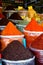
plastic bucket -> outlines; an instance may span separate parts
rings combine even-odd
[[[11,36],[10,34],[10,36],[6,36],[0,35],[1,37],[2,49],[4,49],[8,44],[14,40],[18,40],[18,41],[22,42],[22,40],[24,37],[24,35],[15,35]]]
[[[39,62],[40,65],[43,65],[43,50],[40,50],[30,47],[30,49],[34,54],[36,58],[36,61]]]
[[[35,56],[32,56],[34,57],[26,60],[25,60],[13,61],[2,59],[3,64],[6,65],[35,65]]]
[[[40,35],[43,33],[43,32],[41,32],[29,31],[23,29],[24,34],[26,39],[27,45],[28,48],[34,40]]]

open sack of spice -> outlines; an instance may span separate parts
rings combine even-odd
[[[2,31],[1,34],[1,38],[2,48],[4,49],[7,45],[8,44],[14,40],[19,40],[21,42],[23,37],[24,37],[23,33],[18,30],[15,25],[11,22],[10,21]]]
[[[34,61],[35,57],[34,56],[29,50],[28,48],[25,48],[21,42],[17,40],[13,40],[13,41],[9,43],[5,49],[3,50],[1,54],[2,54],[2,59],[3,63],[7,64],[11,65],[9,64],[14,65],[32,65],[30,64],[34,65],[35,64]]]
[[[31,23],[27,23],[29,24],[23,29],[23,33],[24,32],[27,44],[27,47],[29,47],[34,40],[41,34],[43,33],[43,26],[39,24],[38,23],[33,17],[30,22]]]
[[[37,62],[41,63],[39,64],[42,65],[43,65],[43,34],[42,34],[34,40],[30,46],[31,51],[33,52],[36,57]]]

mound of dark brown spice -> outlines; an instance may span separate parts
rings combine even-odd
[[[12,14],[9,18],[10,19],[18,20],[22,20],[22,19],[18,13],[16,12]]]
[[[9,22],[10,21],[15,25],[17,24],[12,21],[6,18],[2,18],[0,21],[0,26],[7,25]]]
[[[15,40],[16,41],[13,41],[9,44],[8,45],[3,51],[2,54],[2,58],[4,59],[11,60],[15,60],[15,61],[19,60],[23,60],[28,59],[33,57],[32,53],[28,50],[30,49],[25,48],[19,41]]]
[[[6,19],[7,17],[8,12],[4,12],[6,11],[2,12],[5,17]]]
[[[8,5],[5,10],[15,10],[13,5]]]
[[[9,21],[7,18],[2,18],[0,21],[0,25],[7,25]]]

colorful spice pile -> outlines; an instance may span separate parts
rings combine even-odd
[[[22,20],[22,19],[18,13],[16,12],[12,14],[9,18],[10,19],[18,20]]]
[[[16,27],[12,22],[9,22],[5,28],[2,32],[2,35],[22,35],[22,34]]]
[[[34,40],[31,45],[32,48],[43,50],[43,34],[42,34]]]
[[[37,32],[42,31],[43,31],[43,27],[37,23],[37,22],[33,17],[31,21],[25,28],[26,30],[31,31],[39,31]]]
[[[19,41],[15,40],[16,41],[13,41],[9,44],[8,45],[3,51],[2,54],[2,58],[8,60],[14,60],[12,61],[16,60],[15,61],[19,60],[23,60],[28,59],[33,57],[32,53],[28,50],[30,49],[25,48]]]
[[[8,37],[11,36],[11,38],[4,37],[4,38],[2,37],[2,39],[1,39],[1,43],[2,43],[2,49],[1,50],[3,50],[9,43],[16,39],[16,40],[19,40],[20,42],[22,42],[22,39],[24,36],[22,36],[22,38],[17,37],[20,36],[21,37],[21,35],[23,35],[22,32],[20,32],[12,22],[9,22],[5,28],[3,30],[1,33],[2,36],[8,36]],[[14,38],[12,38],[14,36]],[[15,37],[16,36],[16,37]]]

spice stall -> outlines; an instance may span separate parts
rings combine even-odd
[[[0,6],[1,7],[2,7],[2,12],[0,8],[0,62],[1,60],[0,64],[5,65],[9,65],[7,64],[11,65],[9,64],[14,65],[43,65],[43,13],[40,13],[35,10],[37,9],[34,9],[33,3],[32,6],[28,5],[26,9],[25,9],[23,5],[23,0],[22,2],[22,6],[19,5],[19,6],[15,8],[15,4],[14,6],[15,3],[11,2],[13,3],[8,4],[5,6],[3,6],[3,4],[5,4],[3,0],[2,4],[2,6]],[[16,5],[17,3],[19,1],[16,1]],[[6,2],[8,3],[11,1]]]

